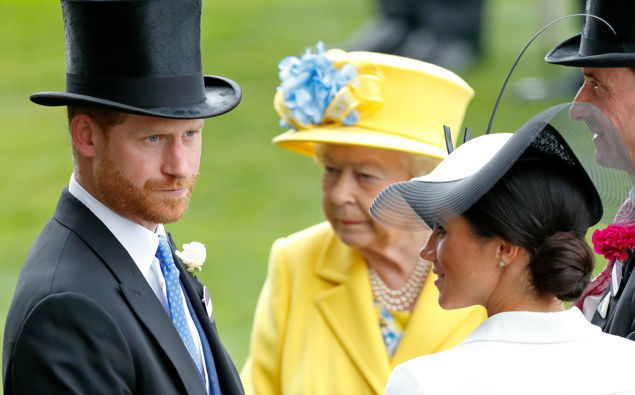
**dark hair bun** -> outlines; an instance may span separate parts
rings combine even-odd
[[[589,283],[594,264],[594,257],[590,248],[584,239],[572,232],[558,232],[546,239],[536,251],[529,266],[534,285],[539,294],[546,293],[556,295],[560,300],[569,301],[578,299]]]

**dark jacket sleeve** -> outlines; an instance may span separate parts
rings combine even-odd
[[[54,394],[132,394],[134,390],[134,367],[133,360],[124,336],[106,310],[87,297],[74,293],[62,293],[48,296],[37,304],[28,316],[17,338],[14,349],[11,371],[12,394],[37,394],[41,393]]]

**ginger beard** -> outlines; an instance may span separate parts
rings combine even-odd
[[[179,178],[168,176],[166,180],[148,180],[141,186],[135,185],[119,168],[111,156],[109,149],[105,149],[100,160],[96,163],[94,169],[95,187],[101,201],[114,211],[123,217],[133,220],[137,218],[154,223],[173,223],[182,217],[189,206],[190,197],[198,174],[194,174],[186,178]],[[185,188],[187,192],[177,197],[164,196],[160,191],[165,190],[171,190]]]

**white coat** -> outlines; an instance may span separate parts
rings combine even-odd
[[[528,312],[505,312],[494,315],[483,322],[477,329],[455,348],[443,352],[418,357],[397,366],[390,375],[385,395],[426,394],[442,395],[473,394],[542,394],[574,394],[578,395],[615,394],[635,394],[635,380],[631,372],[635,355],[635,342],[602,332],[599,327],[589,323],[576,307],[566,311],[550,313]]]

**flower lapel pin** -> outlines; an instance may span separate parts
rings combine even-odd
[[[609,284],[611,296],[615,297],[619,289],[622,280],[624,263],[628,261],[631,257],[635,248],[635,224],[627,223],[609,225],[606,229],[595,231],[592,236],[592,240],[595,252],[601,254],[608,260],[607,269],[611,270],[611,280]]]
[[[205,245],[199,242],[194,242],[183,244],[183,251],[176,250],[175,253],[182,262],[188,272],[192,273],[196,272],[201,271],[206,258],[206,252]]]

